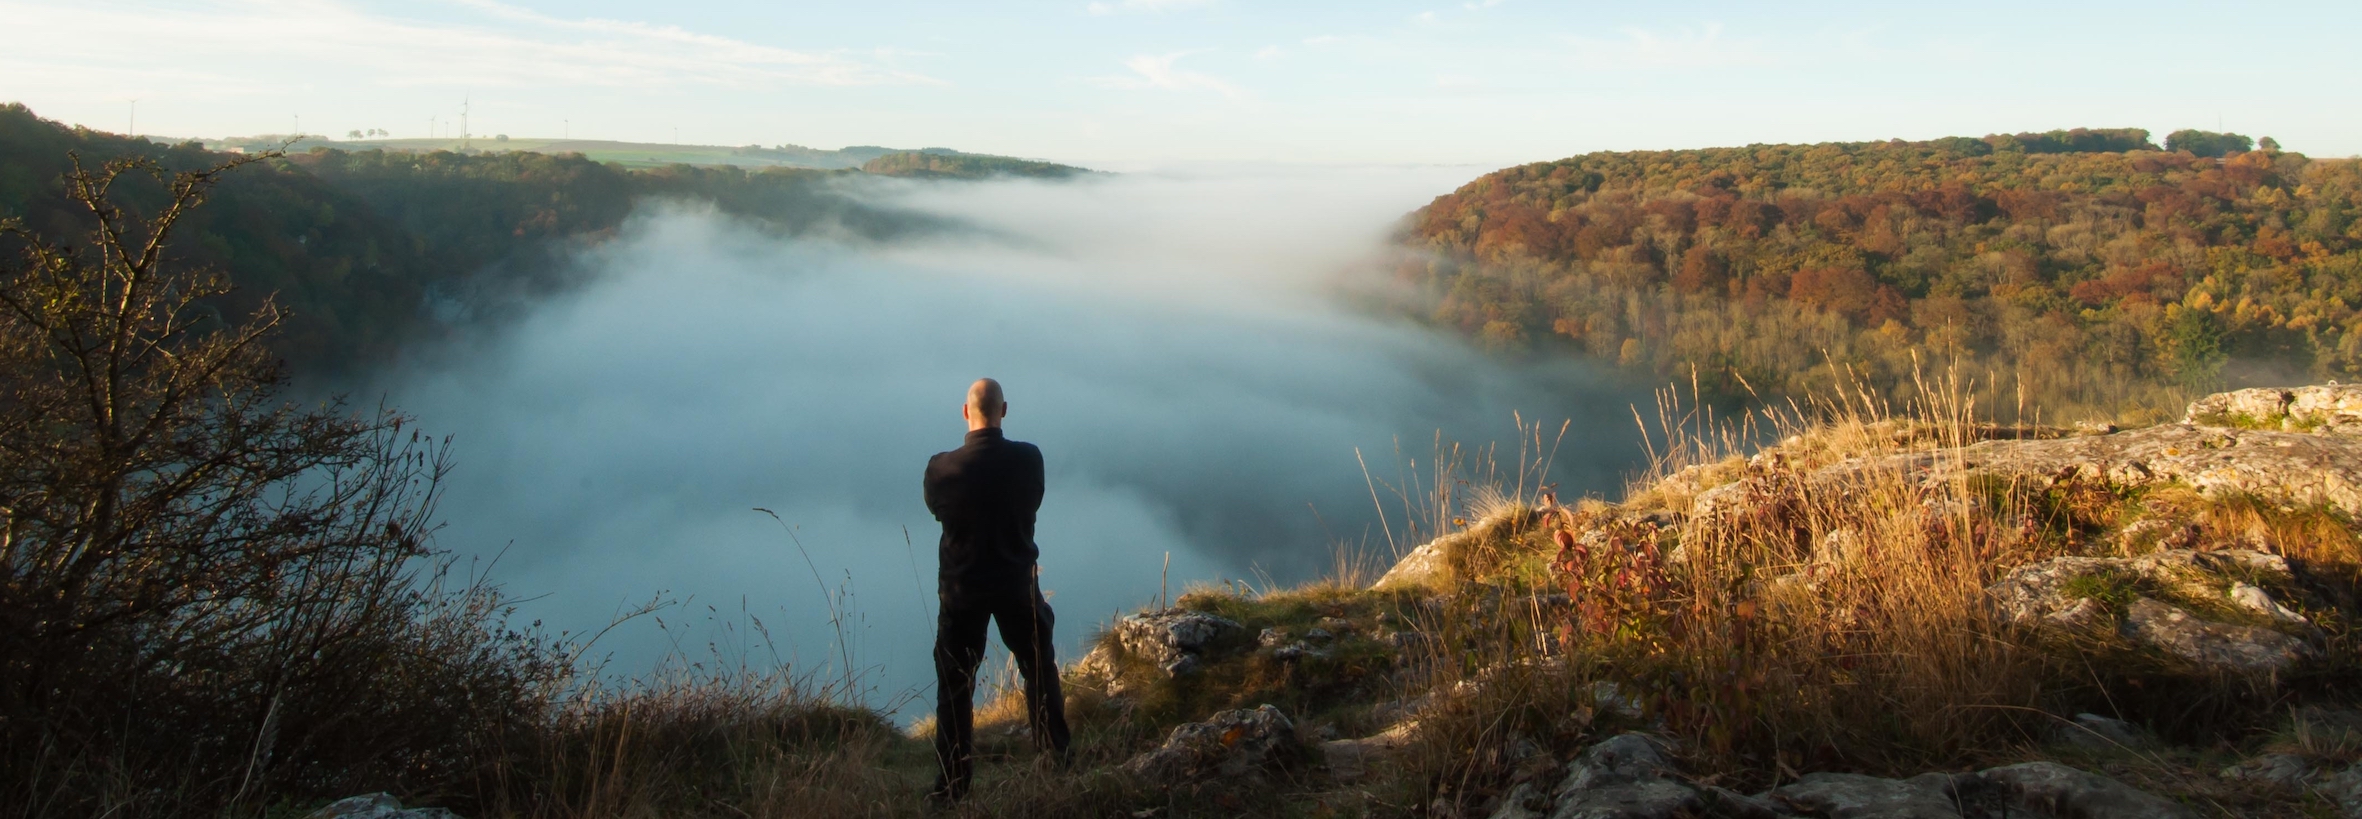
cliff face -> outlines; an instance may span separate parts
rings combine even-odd
[[[1332,806],[1415,805],[1434,816],[2033,816],[2362,815],[2362,686],[2351,623],[2362,566],[2362,387],[2332,385],[2218,394],[2192,403],[2182,421],[2140,429],[1999,427],[1946,418],[1838,415],[1754,453],[1697,463],[1640,486],[1622,503],[1511,502],[1404,556],[1380,581],[1255,594],[1199,589],[1170,610],[1122,620],[1072,674],[1079,719],[1179,727],[1130,766],[1182,795],[1249,774],[1286,777]]]

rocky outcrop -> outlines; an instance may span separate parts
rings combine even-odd
[[[1123,765],[1125,771],[1158,785],[1171,786],[1217,776],[1227,779],[1261,778],[1299,753],[1302,747],[1292,722],[1274,706],[1264,705],[1257,708],[1224,711],[1203,722],[1189,723],[1176,727],[1162,746],[1134,757]]]
[[[444,808],[404,808],[397,798],[382,792],[341,799],[308,814],[305,819],[457,819],[456,815]]]
[[[2362,385],[2331,384],[2292,388],[2267,388],[2247,389],[2210,395],[2192,402],[2186,410],[2183,422],[2192,424],[2299,431],[2304,430],[2347,435],[2362,434]]]
[[[1853,458],[1796,475],[1785,468],[1787,454],[1777,448],[1755,455],[1739,480],[1695,492],[1689,516],[1702,519],[1777,512],[1779,505],[1801,497],[1829,497],[1897,475],[1913,476],[1925,483],[1957,477],[1964,473],[2010,477],[2047,484],[2070,480],[2104,482],[2123,489],[2180,481],[2208,497],[2245,493],[2279,503],[2328,503],[2350,515],[2362,514],[2362,386],[2329,385],[2279,390],[2246,390],[2209,396],[2191,404],[2184,422],[2102,434],[2066,435],[2062,431],[2034,430],[2022,435],[1978,434],[1987,439],[1962,447]]]
[[[1960,819],[1962,814],[1953,794],[1943,787],[1923,779],[1893,780],[1855,774],[1814,773],[1771,792],[1771,798],[1788,807],[1807,814],[1835,819]]]
[[[1196,672],[1209,652],[1246,630],[1239,623],[1216,615],[1178,608],[1125,616],[1111,628],[1112,643],[1123,651],[1152,663],[1170,677],[1179,677]],[[1094,687],[1116,686],[1120,680],[1115,657],[1111,653],[1108,641],[1103,641],[1074,666],[1073,673],[1079,680]],[[1108,689],[1111,695],[1122,692]]]
[[[1403,554],[1387,572],[1371,585],[1372,589],[1383,590],[1434,586],[1452,581],[1451,555],[1455,551],[1471,544],[1510,537],[1531,523],[1535,513],[1527,507],[1511,505],[1478,519],[1461,531],[1440,536]]]
[[[2288,629],[2309,625],[2303,615],[2281,603],[2257,583],[2287,588],[2294,582],[2286,561],[2275,555],[2247,550],[2211,552],[2163,550],[2136,558],[2061,557],[2017,568],[1986,589],[1995,617],[2015,625],[2089,634],[2113,629],[2135,643],[2147,645],[2210,670],[2255,674],[2274,674],[2313,654],[2306,640],[2268,627],[2211,618],[2140,593],[2143,589],[2168,591],[2190,599],[2221,601],[2224,608],[2245,610],[2262,620]],[[2131,597],[2121,612],[2112,612],[2088,592],[2095,588],[2111,588]]]
[[[1970,782],[1961,782],[1962,777],[1954,777],[1957,790],[1974,790],[1978,786],[2000,791],[2011,806],[2041,815],[2080,819],[2196,819],[2197,813],[2169,800],[2130,787],[2109,778],[2053,762],[2040,761],[1993,768],[1974,775]]]
[[[2175,802],[2130,787],[2110,778],[2051,762],[2032,762],[1961,774],[1932,773],[1901,780],[1846,773],[1813,773],[1765,793],[1751,796],[1695,782],[1676,770],[1661,739],[1628,732],[1595,745],[1569,766],[1567,776],[1550,792],[1525,784],[1505,795],[1492,819],[1673,819],[1685,817],[1867,819],[1979,819],[1997,815],[2028,819],[2195,819],[2197,814]]]
[[[2295,637],[2265,628],[2210,621],[2198,617],[2185,610],[2141,596],[2128,607],[2122,627],[2126,635],[2207,668],[2239,672],[2268,674],[2278,672],[2310,654],[2310,647]]]

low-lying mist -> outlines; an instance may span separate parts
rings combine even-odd
[[[1435,439],[1515,448],[1514,411],[1549,428],[1573,420],[1550,477],[1566,495],[1612,491],[1639,459],[1630,388],[1566,360],[1517,362],[1478,353],[1451,337],[1349,307],[1336,295],[1400,216],[1472,174],[1463,168],[1119,176],[1066,183],[889,183],[866,189],[882,203],[952,218],[975,229],[891,245],[777,237],[692,205],[646,205],[617,238],[578,258],[591,284],[538,305],[490,337],[387,375],[383,390],[429,430],[453,434],[459,466],[444,504],[443,547],[501,559],[491,572],[548,628],[595,632],[619,611],[663,593],[685,604],[614,630],[598,644],[613,674],[641,673],[669,651],[706,660],[710,643],[818,671],[840,663],[829,597],[840,596],[852,660],[879,705],[930,684],[936,526],[919,498],[925,458],[961,443],[960,399],[974,377],[999,377],[1009,392],[1008,435],[1041,446],[1049,469],[1037,540],[1066,658],[1097,625],[1155,598],[1169,553],[1171,589],[1224,577],[1297,582],[1327,569],[1340,543],[1386,560],[1403,524],[1390,492],[1391,528],[1380,523],[1357,451],[1382,483],[1415,458],[1424,472]],[[773,509],[792,534],[754,507]]]

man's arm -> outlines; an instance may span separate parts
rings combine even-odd
[[[1029,446],[1030,456],[1028,467],[1024,472],[1020,497],[1030,516],[1038,510],[1045,494],[1045,468],[1043,458],[1038,446]]]
[[[945,512],[943,506],[947,502],[939,488],[941,477],[938,467],[945,454],[939,453],[930,457],[923,479],[923,498],[931,514],[939,521],[943,521]]]

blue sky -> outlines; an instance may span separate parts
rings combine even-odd
[[[1442,2],[1261,3],[1250,0],[1057,0],[1053,2],[676,3],[454,0],[134,3],[0,1],[0,100],[23,101],[50,118],[122,131],[135,105],[140,133],[207,137],[286,132],[382,128],[404,137],[449,128],[468,98],[472,132],[684,142],[730,144],[943,146],[1122,167],[1176,162],[1515,163],[1597,150],[1944,136],[2079,126],[2224,127],[2324,157],[2362,154],[2362,50],[2353,46],[2362,4],[1813,4]]]

